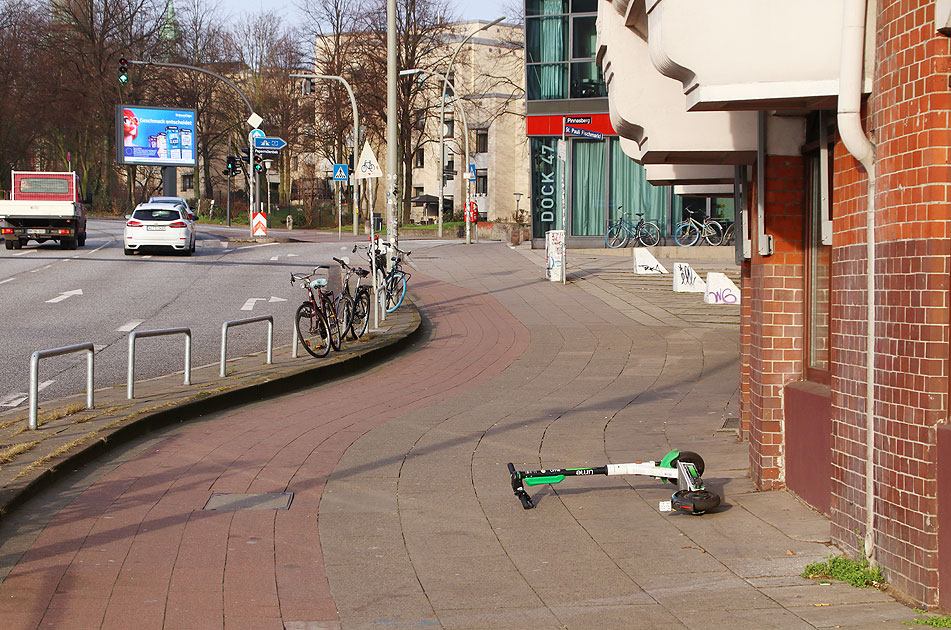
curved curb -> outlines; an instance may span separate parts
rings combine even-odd
[[[213,394],[194,393],[179,403],[170,403],[153,412],[146,412],[109,430],[105,430],[89,443],[51,460],[27,475],[0,488],[0,520],[37,492],[77,468],[121,445],[145,434],[174,424],[188,421],[204,415],[234,408],[243,404],[281,395],[348,376],[396,355],[414,343],[422,331],[422,318],[415,304],[407,303],[410,321],[397,332],[385,334],[379,346],[341,360],[308,367],[296,368],[247,386],[235,386],[228,390]]]

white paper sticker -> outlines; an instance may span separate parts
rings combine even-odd
[[[672,502],[669,500],[665,501],[659,501],[659,511],[664,512],[668,512],[672,511]]]

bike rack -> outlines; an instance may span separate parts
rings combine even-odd
[[[38,414],[38,385],[39,359],[43,358],[63,355],[83,351],[87,351],[86,409],[94,409],[94,392],[93,388],[94,372],[94,346],[92,342],[88,342],[63,347],[33,352],[31,357],[29,427],[32,430],[36,430],[38,426],[37,418]]]
[[[187,327],[174,328],[145,331],[133,331],[129,333],[128,348],[127,391],[127,399],[134,399],[134,374],[135,352],[135,342],[137,338],[164,336],[179,334],[184,334],[186,338],[185,345],[185,354],[184,385],[191,385],[191,330]]]
[[[237,326],[264,321],[268,321],[267,346],[267,357],[266,364],[272,364],[273,334],[273,317],[270,315],[261,316],[224,322],[221,329],[221,352],[219,376],[223,378],[226,374],[227,338],[227,332],[230,327]]]

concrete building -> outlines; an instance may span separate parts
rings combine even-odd
[[[714,174],[732,167],[738,222],[738,259],[742,262],[741,437],[749,442],[751,478],[763,491],[787,488],[829,517],[833,542],[849,553],[881,566],[891,589],[928,608],[951,609],[951,486],[939,475],[951,462],[949,403],[951,228],[951,119],[949,3],[945,0],[800,0],[736,0],[714,3],[691,0],[598,0],[598,60],[606,80],[610,117],[625,154],[651,168],[666,164],[670,184],[686,180],[688,172]]]

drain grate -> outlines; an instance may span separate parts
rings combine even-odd
[[[293,492],[278,493],[236,494],[213,494],[203,508],[205,510],[288,510],[293,498]]]

